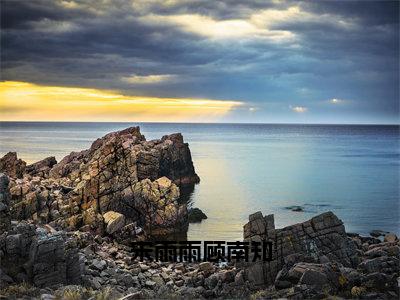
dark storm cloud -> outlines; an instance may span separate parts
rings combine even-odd
[[[127,94],[175,97],[199,97],[242,100],[257,108],[256,121],[269,121],[274,112],[285,121],[294,116],[290,106],[298,105],[310,108],[307,113],[315,121],[322,121],[333,113],[352,116],[356,120],[398,122],[398,57],[399,31],[398,2],[340,1],[299,2],[295,1],[232,1],[106,1],[17,1],[1,1],[1,52],[2,80],[26,81],[40,84],[115,89]],[[333,109],[317,104],[332,98],[350,99],[352,104]],[[223,36],[226,26],[239,26],[238,30],[244,29],[243,35],[230,30],[228,38],[216,35],[205,27],[220,29]],[[172,79],[145,83],[135,80],[148,75],[166,75]],[[194,15],[193,22],[199,22],[197,27],[185,22],[184,15]],[[223,21],[241,21],[235,25]],[[277,13],[268,15],[269,10]],[[299,7],[292,11],[289,7]]]

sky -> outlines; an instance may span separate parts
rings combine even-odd
[[[399,1],[289,1],[239,0],[211,1],[189,0],[81,0],[1,0],[1,46],[0,121],[128,121],[187,122],[325,123],[399,124]]]

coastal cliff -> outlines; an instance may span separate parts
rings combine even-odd
[[[179,133],[165,136],[158,140],[147,141],[140,132],[139,127],[132,127],[116,132],[110,133],[95,141],[89,149],[69,154],[58,163],[53,156],[28,166],[11,151],[0,160],[0,171],[6,173],[10,178],[10,213],[13,220],[30,220],[40,224],[48,224],[57,229],[86,231],[102,235],[107,234],[116,235],[120,238],[134,238],[140,233],[154,235],[187,228],[187,209],[185,204],[178,204],[180,194],[178,186],[199,183],[199,178],[195,172],[189,148]]]

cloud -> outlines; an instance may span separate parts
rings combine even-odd
[[[33,30],[39,32],[49,34],[55,34],[69,32],[75,31],[79,29],[77,25],[72,22],[66,21],[59,21],[47,19],[43,19],[41,20],[32,22]]]
[[[173,80],[177,78],[177,76],[169,74],[163,74],[161,75],[146,75],[144,76],[134,75],[127,77],[122,77],[121,80],[122,80],[129,83],[136,84],[153,84]]]
[[[258,121],[270,121],[272,113],[278,121],[290,120],[294,115],[287,108],[293,99],[313,111],[313,122],[324,120],[327,114],[333,114],[335,110],[317,111],[316,99],[329,99],[339,91],[355,105],[341,105],[341,119],[345,114],[351,119],[398,120],[399,102],[399,28],[398,1],[379,2],[285,1],[231,0],[227,1],[175,0],[153,0],[149,1],[119,0],[115,2],[91,0],[84,1],[58,0],[13,1],[3,0],[1,4],[1,80],[28,82],[45,86],[79,87],[100,90],[114,90],[123,95],[168,98],[237,100],[255,107],[269,107],[257,112]],[[234,121],[253,121],[244,119],[246,114],[238,115]],[[361,106],[356,99],[364,99]]]
[[[333,98],[328,101],[332,104],[340,104],[345,102],[345,100],[336,98]]]
[[[272,30],[262,24],[259,25],[251,20],[241,19],[216,20],[211,17],[193,14],[185,14],[183,15],[171,15],[167,16],[163,15],[151,15],[140,18],[140,21],[146,24],[164,24],[176,26],[180,29],[187,32],[206,37],[216,39],[233,39],[237,38],[250,39],[254,38],[261,39],[266,39],[272,41],[279,42],[294,39],[295,36],[292,32],[284,30]]]
[[[290,108],[293,112],[300,113],[304,113],[308,111],[308,108],[303,106],[290,106]]]

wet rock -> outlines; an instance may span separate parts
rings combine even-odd
[[[188,219],[189,223],[195,223],[200,222],[204,219],[207,219],[207,217],[204,213],[203,211],[202,211],[198,208],[191,208],[188,212]]]
[[[388,233],[388,232],[380,230],[372,230],[370,233],[371,236],[374,237],[378,237],[383,236]]]
[[[301,206],[289,206],[287,207],[284,208],[292,211],[295,212],[303,212],[304,210],[305,209]]]

